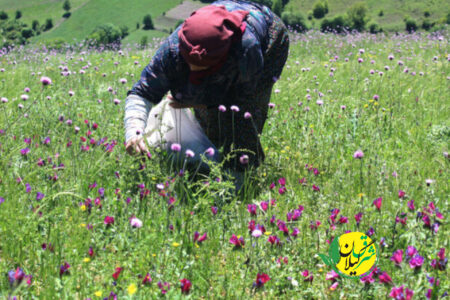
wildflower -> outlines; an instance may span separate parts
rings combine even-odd
[[[308,281],[312,282],[313,280],[313,275],[309,273],[309,270],[304,270],[304,272],[303,270],[301,274],[304,278],[305,277],[304,281]]]
[[[391,278],[388,274],[387,272],[383,272],[383,273],[379,275],[379,281],[380,283],[384,283],[387,284],[392,283],[392,279]]]
[[[287,190],[285,186],[281,186],[283,187],[280,187],[278,191],[280,195],[283,195]]]
[[[258,273],[257,276],[256,281],[253,286],[259,288],[264,286],[265,282],[266,284],[267,282],[272,279],[266,274],[264,273]]]
[[[339,283],[338,281],[335,281],[330,287],[329,289],[332,291],[333,291],[338,287]]]
[[[363,158],[364,154],[362,150],[358,150],[354,152],[353,156],[355,159],[359,159]]]
[[[209,148],[205,150],[205,154],[210,157],[214,156],[215,152],[214,148],[210,147]]]
[[[167,282],[162,283],[161,281],[158,282],[158,286],[160,289],[162,294],[166,294],[167,292],[170,288],[170,284]]]
[[[414,201],[414,199],[413,199],[409,201],[408,201],[407,205],[410,210],[413,211],[415,210]]]
[[[248,155],[244,155],[246,154],[242,155],[239,159],[240,163],[244,165],[244,164],[248,164],[249,160],[249,159]]]
[[[230,110],[234,112],[239,112],[240,110],[238,106],[234,105],[232,105],[231,107],[230,105]]]
[[[185,153],[186,157],[191,158],[195,156],[195,154],[192,150],[188,149],[187,149]]]
[[[313,185],[312,187],[313,191],[320,191],[320,188],[314,184]]]
[[[192,286],[191,282],[187,279],[185,278],[180,280],[181,285],[180,285],[182,293],[184,294],[188,294],[189,293]]]
[[[256,238],[260,237],[263,233],[261,229],[257,228],[258,229],[254,229],[252,232],[252,236]]]
[[[413,290],[409,290],[408,288],[404,289],[404,285],[400,286],[402,287],[392,287],[391,291],[389,295],[391,297],[395,299],[402,300],[408,300],[412,299],[414,293]]]
[[[213,215],[216,215],[218,210],[218,208],[214,206],[211,207],[211,213],[212,211]]]
[[[418,253],[417,249],[413,246],[407,246],[406,254],[408,258],[411,258]]]
[[[24,101],[28,100],[29,98],[29,96],[25,94],[23,94],[23,96],[22,94],[20,98]]]
[[[394,251],[392,257],[389,259],[394,262],[396,266],[400,266],[401,263],[403,259],[403,250],[401,249]]]
[[[201,243],[207,239],[207,235],[206,231],[201,237],[200,234],[196,231],[194,234],[193,240],[194,242]]]
[[[149,273],[147,273],[142,282],[142,284],[147,285],[145,284],[150,284],[152,281],[152,279]]]
[[[136,293],[137,292],[137,288],[136,284],[132,283],[134,284],[130,284],[127,289],[129,295],[132,295]]]
[[[2,197],[0,197],[0,205],[5,202],[5,199]]]
[[[380,211],[382,203],[382,197],[380,197],[378,198],[373,201],[373,205],[375,206],[378,211]]]
[[[414,269],[418,269],[422,266],[424,261],[424,257],[423,257],[418,254],[417,253],[414,257],[413,256],[409,262],[410,268]]]
[[[326,274],[326,278],[324,279],[329,280],[335,281],[338,277],[339,279],[339,275],[333,270],[332,270]]]
[[[272,235],[270,236],[269,236],[268,240],[267,240],[270,244],[279,246],[280,244],[280,240],[276,235]]]
[[[181,150],[181,145],[177,143],[173,143],[171,146],[171,150],[175,152],[180,152]]]
[[[122,78],[118,81],[122,84],[123,84],[127,83],[127,79],[123,78]]]
[[[114,225],[114,217],[110,216],[106,216],[104,219],[104,224],[108,226],[112,225],[113,223]]]
[[[354,216],[355,220],[357,224],[358,226],[361,221],[363,214],[364,213],[360,212]]]
[[[119,277],[121,272],[122,272],[123,268],[119,267],[117,267],[116,266],[115,271],[112,276],[115,281],[117,281]]]
[[[275,106],[275,104],[273,103],[269,103],[268,106],[270,109],[274,108]]]
[[[138,218],[133,216],[130,220],[130,225],[135,228],[141,228],[143,226],[143,222],[139,219]]]
[[[45,76],[41,77],[40,82],[43,83],[41,84],[45,86],[50,85],[52,84],[52,80],[48,77]]]
[[[71,266],[66,262],[64,262],[64,264],[60,266],[60,276],[63,276],[65,274],[69,274],[69,269]]]
[[[325,103],[321,100],[317,100],[316,103],[317,105],[321,106]]]
[[[39,192],[37,192],[36,199],[38,201],[42,200],[43,199],[45,195],[43,193]]]
[[[403,190],[399,190],[398,193],[398,198],[401,199],[405,197],[405,192]]]
[[[244,113],[244,118],[246,119],[250,119],[252,117],[251,113],[247,112]]]
[[[220,110],[218,111],[225,112],[226,111],[226,107],[223,105],[219,105],[218,109]]]
[[[245,245],[245,241],[244,241],[243,237],[239,237],[234,234],[233,233],[229,241],[231,244],[235,245],[235,248],[239,248],[244,246]]]
[[[426,179],[425,181],[427,186],[429,186],[435,181],[431,179],[430,179]]]
[[[260,206],[263,211],[266,212],[268,208],[269,204],[267,203],[269,202],[263,201],[261,203],[260,201]]]
[[[30,149],[28,148],[23,148],[25,149],[21,149],[20,151],[23,156],[26,156],[30,151]]]
[[[17,268],[14,272],[14,270],[9,271],[8,274],[8,278],[11,286],[13,286],[15,284],[19,285],[25,277],[25,273],[24,272],[21,268],[17,267]]]
[[[257,206],[254,204],[248,204],[247,207],[247,209],[250,214],[251,215],[255,215],[255,217],[257,213],[256,212]]]
[[[291,236],[296,237],[297,237],[297,236],[300,232],[300,230],[296,227],[294,227],[292,232],[291,235]]]
[[[370,274],[361,278],[360,279],[361,282],[366,284],[370,284],[375,282],[375,280],[372,276],[372,273],[370,273]]]
[[[286,179],[283,177],[282,177],[278,179],[278,183],[282,186],[285,186],[286,182]]]

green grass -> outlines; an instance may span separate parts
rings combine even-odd
[[[7,275],[0,276],[0,298],[15,296],[25,299],[102,299],[114,292],[121,298],[150,299],[161,297],[158,281],[171,283],[167,298],[182,298],[180,280],[187,277],[192,283],[191,298],[270,299],[385,299],[395,285],[413,290],[415,299],[423,299],[430,286],[426,276],[439,277],[440,285],[434,287],[435,298],[449,290],[449,267],[439,270],[429,266],[441,248],[449,249],[448,210],[450,147],[448,33],[441,40],[423,35],[349,35],[344,37],[311,32],[306,35],[291,36],[290,56],[281,78],[275,85],[271,100],[276,106],[269,111],[262,138],[267,159],[239,198],[229,194],[230,183],[216,166],[210,177],[193,182],[166,166],[167,156],[155,150],[143,169],[141,159],[125,154],[123,120],[126,94],[150,59],[154,49],[138,50],[124,49],[122,55],[117,52],[77,51],[52,55],[29,48],[1,56],[0,95],[8,100],[0,102],[0,198],[0,259],[0,275],[20,267],[32,277],[31,284],[10,285]],[[377,245],[384,238],[387,247],[380,246],[377,267],[391,276],[392,285],[382,284],[374,274],[375,283],[365,284],[357,280],[338,278],[336,290],[330,290],[331,283],[325,275],[332,270],[316,254],[328,253],[330,240],[348,230],[366,232],[372,227]],[[413,245],[424,258],[423,266],[415,270],[410,267],[406,255],[398,268],[390,259],[395,250],[406,250],[408,245]],[[265,226],[267,232],[280,238],[282,246],[276,247],[267,242],[268,236],[253,238],[247,228],[250,220]],[[429,212],[432,224],[442,222],[436,234],[425,226],[421,216],[432,201],[443,216],[442,220],[436,217],[436,211]],[[287,224],[290,234],[296,226],[301,232],[296,238],[285,236],[270,220],[273,215]],[[258,273],[267,273],[271,278],[262,288],[252,289]],[[247,244],[241,249],[236,249],[228,241],[233,234],[242,236]],[[297,221],[287,221],[287,214],[300,206],[305,207],[302,215]],[[131,228],[129,220],[133,215],[143,220],[143,228]],[[201,245],[193,242],[195,230],[209,237]],[[258,205],[272,199],[276,201],[265,213]],[[41,86],[40,76],[49,76],[53,82],[51,86]],[[286,192],[280,195],[278,179],[286,178]],[[75,74],[63,77],[59,66],[66,66]],[[341,209],[334,224],[330,220],[331,209]],[[373,200],[381,196],[383,201],[379,212],[374,206]],[[256,215],[250,216],[247,204],[257,204]],[[113,226],[104,225],[106,215],[116,218]],[[302,273],[307,269],[314,277],[312,282],[306,281]],[[153,283],[144,286],[142,277],[149,273]],[[156,188],[157,183],[166,183],[164,196]],[[61,277],[60,266],[66,262],[71,266]],[[365,153],[362,159],[353,158],[354,152],[360,149]],[[117,267],[124,268],[116,281],[112,276]],[[106,151],[105,144],[118,142],[111,152]],[[406,226],[396,222],[396,216],[406,218]],[[358,225],[354,217],[359,211],[364,215]],[[137,286],[137,294],[129,295],[128,287]],[[309,227],[314,221],[322,222],[316,230]],[[173,207],[168,206],[169,195],[176,199]],[[287,264],[276,262],[279,257],[288,257]],[[211,214],[211,206],[218,206],[218,215]],[[348,222],[338,223],[340,216],[348,216]],[[30,95],[27,101],[20,100],[23,94]],[[26,155],[20,153],[25,147],[31,151]],[[120,78],[128,79],[126,85],[119,82]],[[414,199],[414,210],[407,206]],[[407,194],[399,199],[399,190]],[[38,192],[46,195],[37,200]],[[122,101],[114,106],[113,99]],[[89,255],[90,246],[95,254]]]

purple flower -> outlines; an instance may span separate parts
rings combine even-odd
[[[37,192],[36,199],[38,201],[42,200],[43,199],[45,195],[43,193],[39,192]]]
[[[210,147],[209,148],[205,150],[205,154],[210,157],[214,156],[215,152],[214,148]]]
[[[239,159],[240,163],[244,165],[244,164],[248,164],[249,160],[249,159],[248,155],[244,155],[246,154],[242,155]]]
[[[225,106],[223,105],[219,105],[218,109],[220,110],[218,111],[225,112],[227,110]]]
[[[26,188],[26,193],[30,193],[31,191],[31,187],[29,183],[27,183],[25,184]]]
[[[218,208],[214,206],[211,207],[211,213],[212,211],[213,215],[216,215],[218,210]]]
[[[414,255],[418,253],[417,249],[413,246],[407,246],[407,248],[406,253],[407,257],[412,258]]]
[[[358,150],[354,152],[353,156],[355,159],[359,159],[363,158],[364,154],[362,150]]]
[[[185,153],[186,157],[191,158],[195,156],[195,154],[192,150],[188,149],[185,151]]]
[[[2,197],[0,197],[0,205],[5,202],[5,199]]]
[[[13,286],[14,284],[18,284],[17,285],[21,283],[25,276],[25,274],[21,268],[17,267],[17,268],[14,272],[14,270],[9,271],[8,274],[8,278],[11,286]]]
[[[412,299],[414,293],[413,290],[409,290],[407,287],[405,291],[404,289],[404,285],[400,286],[402,287],[392,287],[391,291],[389,295],[392,298],[399,300],[408,300]]]
[[[252,215],[256,215],[257,213],[256,214],[257,206],[254,204],[248,204],[247,207],[247,209],[251,216]]]
[[[252,116],[249,112],[245,112],[244,114],[244,118],[246,119],[250,119]]]
[[[171,150],[175,152],[180,152],[181,150],[181,145],[177,143],[173,143],[171,146]]]
[[[23,156],[26,156],[30,151],[30,149],[28,148],[23,148],[25,149],[21,149],[20,151]]]
[[[60,266],[60,276],[64,275],[65,274],[69,274],[69,270],[70,266],[67,262],[64,262],[64,264]]]
[[[230,108],[231,111],[235,112],[239,112],[240,110],[238,106],[234,105],[233,104]]]
[[[401,263],[403,259],[403,250],[401,249],[394,251],[392,257],[389,259],[394,262],[396,266],[399,266]]]
[[[413,256],[409,262],[410,268],[414,269],[418,269],[422,266],[424,261],[424,257],[423,257],[418,254],[417,253],[414,257]]]
[[[50,85],[52,84],[52,80],[48,77],[44,76],[40,78],[41,83],[45,86]]]

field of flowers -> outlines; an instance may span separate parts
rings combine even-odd
[[[0,298],[80,299],[153,298],[194,298],[367,299],[436,299],[447,295],[450,285],[448,267],[449,229],[446,220],[449,211],[450,75],[448,34],[428,35],[419,34],[389,36],[363,34],[340,36],[310,32],[304,35],[292,34],[289,60],[281,77],[275,85],[262,141],[267,161],[252,176],[252,181],[239,197],[231,194],[230,184],[221,174],[219,166],[215,167],[208,178],[192,178],[188,173],[168,167],[166,153],[154,150],[144,159],[127,155],[124,146],[123,116],[126,93],[150,60],[158,43],[145,50],[126,48],[110,51],[82,48],[57,52],[44,49],[22,48],[9,52],[3,49],[0,57]],[[360,279],[342,278],[321,260],[318,254],[327,253],[332,239],[347,231],[360,231],[370,236],[378,244],[379,254],[376,268]]]

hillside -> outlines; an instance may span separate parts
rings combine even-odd
[[[138,43],[144,36],[148,38],[165,36],[183,19],[187,17],[194,10],[211,1],[155,0],[70,0],[70,17],[64,19],[63,0],[0,0],[0,10],[7,13],[10,20],[14,18],[18,9],[22,14],[20,20],[30,28],[33,21],[38,21],[40,27],[50,18],[53,22],[53,27],[31,38],[30,42],[38,42],[56,39],[62,39],[69,42],[86,38],[97,26],[109,23],[119,26],[127,26],[130,34],[121,42],[126,43]],[[376,22],[386,31],[403,31],[405,26],[403,20],[406,16],[411,16],[421,26],[426,10],[431,15],[427,18],[432,22],[444,19],[449,11],[448,0],[364,0],[368,8],[369,23]],[[284,8],[284,11],[300,12],[307,18],[317,0],[289,0]],[[337,15],[343,15],[351,5],[361,0],[328,0],[329,13],[324,17],[329,19]],[[142,30],[142,18],[147,14],[151,14],[156,30]],[[316,19],[311,16],[306,21],[309,28],[319,28],[323,19]],[[275,2],[270,0],[263,0],[269,3]],[[136,28],[139,22],[141,28]]]

